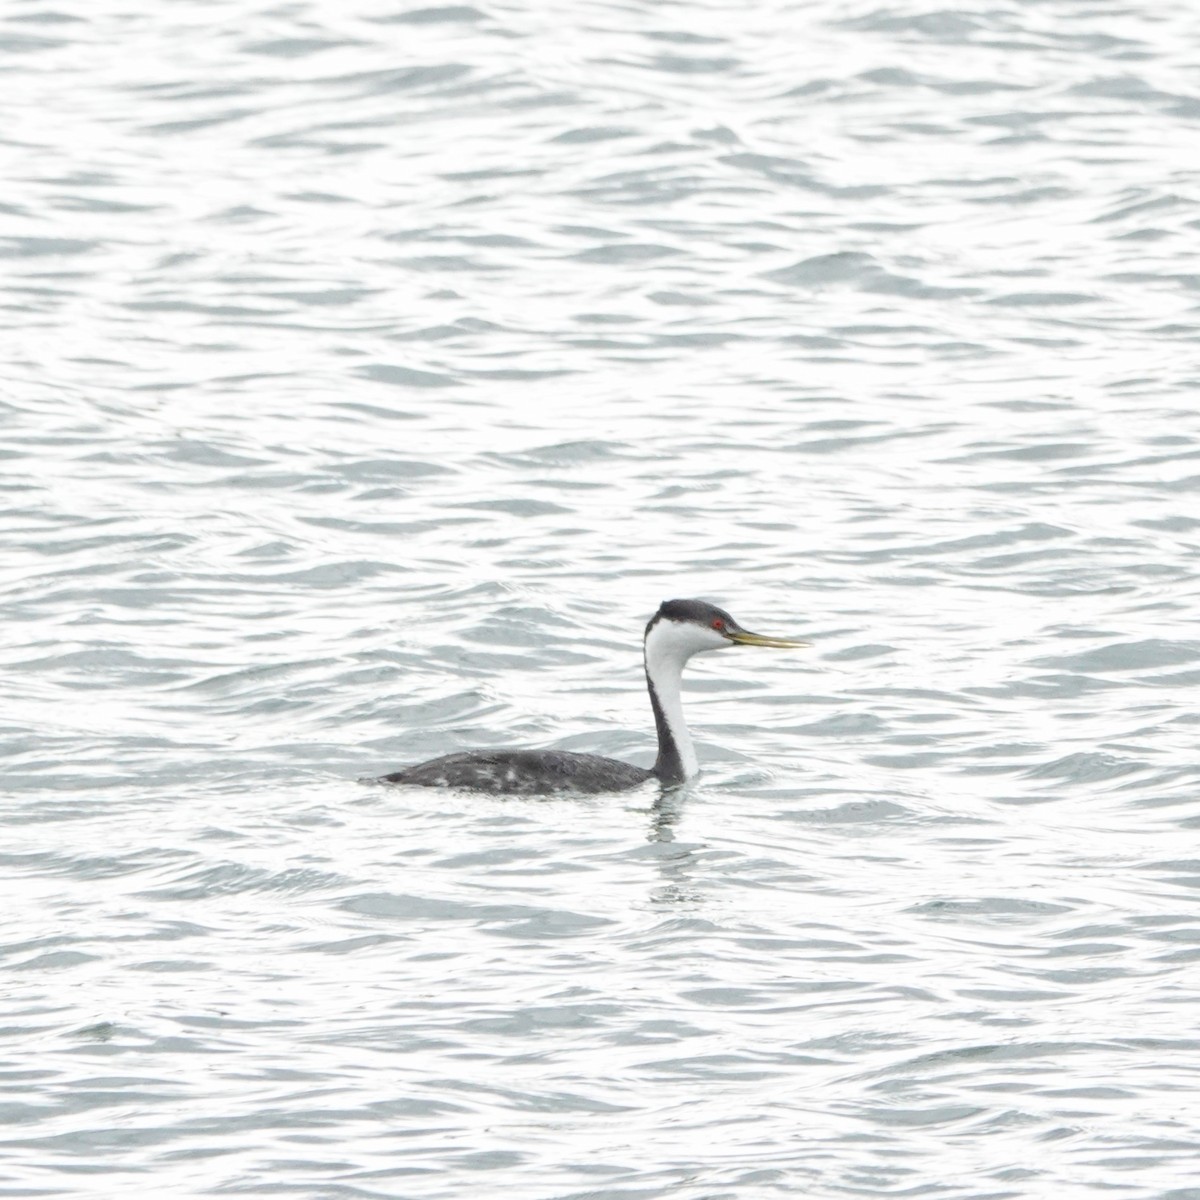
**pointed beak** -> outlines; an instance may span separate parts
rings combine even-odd
[[[801,640],[787,639],[760,635],[739,629],[730,629],[726,631],[726,636],[733,642],[740,645],[756,646],[774,648],[803,648],[811,646],[810,642]]]

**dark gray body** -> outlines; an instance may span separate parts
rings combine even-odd
[[[563,751],[496,750],[452,754],[381,776],[380,782],[423,787],[444,787],[503,795],[531,795],[563,792],[594,793],[629,790],[655,778],[654,772],[622,761],[600,756]]]

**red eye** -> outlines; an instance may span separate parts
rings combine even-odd
[[[712,621],[711,626],[714,630],[721,631],[725,629],[725,623],[721,618],[717,618]]]

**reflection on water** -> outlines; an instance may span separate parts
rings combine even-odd
[[[675,830],[682,818],[686,790],[678,788],[664,790],[656,797],[651,810],[651,822],[646,839],[652,843],[670,843],[675,841]]]

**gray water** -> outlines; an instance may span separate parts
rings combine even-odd
[[[1200,25],[1191,3],[1071,0],[767,2],[223,3],[10,0],[0,19],[3,586],[0,1196],[755,1200],[760,1197],[1200,1198],[1200,758],[1198,751]],[[651,760],[653,733],[638,660],[641,625],[671,595],[712,598],[753,630],[812,639],[808,653],[732,651],[694,664],[685,697],[705,770],[688,790],[536,802],[364,786],[358,778],[463,747],[555,746]]]

